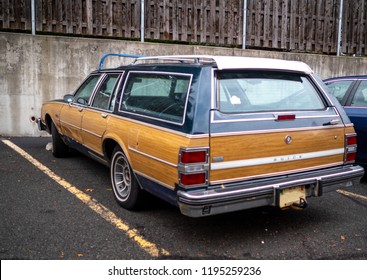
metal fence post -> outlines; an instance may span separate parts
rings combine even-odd
[[[338,31],[337,48],[337,56],[340,56],[341,52],[341,45],[342,41],[341,37],[342,31],[342,26],[343,8],[343,0],[340,0],[340,8],[338,22]]]
[[[242,49],[245,49],[246,47],[246,39],[247,23],[247,0],[243,0],[243,28],[242,45]]]
[[[145,13],[144,4],[144,0],[141,0],[141,16],[140,20],[141,26],[140,30],[141,36],[141,42],[144,42],[145,27],[144,23],[145,19]]]
[[[31,0],[31,21],[32,35],[35,35],[36,33],[36,22],[35,5],[35,0]]]

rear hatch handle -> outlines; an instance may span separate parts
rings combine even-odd
[[[340,120],[338,119],[334,119],[328,122],[323,124],[323,126],[334,125],[336,125],[340,123]]]

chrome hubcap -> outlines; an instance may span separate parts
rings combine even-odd
[[[116,192],[121,199],[124,200],[129,196],[131,189],[131,173],[129,165],[127,161],[124,156],[120,155],[117,155],[117,157],[115,161],[114,170],[114,184]]]

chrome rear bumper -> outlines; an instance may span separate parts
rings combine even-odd
[[[275,177],[270,180],[257,180],[239,183],[229,186],[222,187],[218,186],[212,188],[189,191],[178,190],[178,204],[182,214],[192,217],[200,217],[264,206],[279,206],[279,192],[285,189],[298,186],[305,186],[306,197],[316,197],[328,192],[341,188],[352,186],[354,180],[360,180],[364,173],[363,167],[356,165],[345,166],[330,168],[317,171],[286,176]]]

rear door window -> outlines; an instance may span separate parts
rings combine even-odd
[[[304,76],[286,73],[259,73],[243,72],[239,73],[233,72],[222,72],[217,75],[218,81],[217,92],[219,103],[219,108],[222,113],[240,113],[255,112],[278,111],[313,110],[320,110],[326,108],[318,92],[308,79]]]
[[[118,74],[108,74],[107,76],[101,84],[96,93],[93,100],[92,107],[97,108],[104,110],[113,110],[114,90],[115,85],[117,80],[119,76]]]

